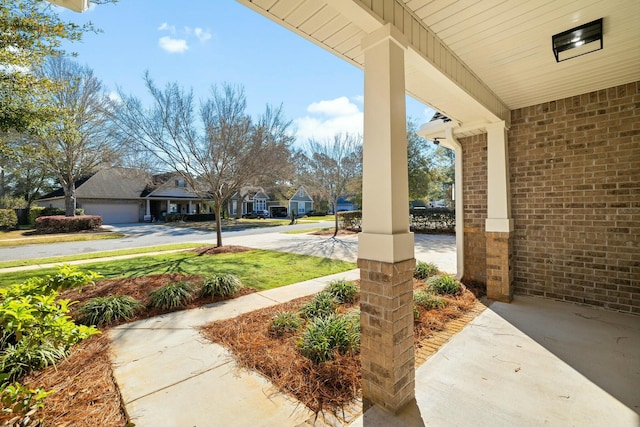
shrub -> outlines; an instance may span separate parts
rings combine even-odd
[[[45,209],[44,207],[36,206],[30,208],[29,213],[29,218],[28,220],[30,225],[35,225],[35,222],[38,217],[42,216]]]
[[[287,333],[296,332],[302,323],[302,319],[296,313],[284,312],[279,312],[273,317],[269,330],[271,334],[277,336],[281,336]]]
[[[349,211],[347,212],[338,212],[337,214],[340,228],[348,230],[357,231],[361,231],[362,213],[361,211]]]
[[[37,218],[35,222],[36,232],[41,234],[64,233],[74,232],[86,230],[94,230],[98,228],[102,225],[102,217],[89,215],[85,215],[81,216],[68,217],[62,216],[42,216]]]
[[[424,280],[438,273],[438,267],[434,264],[421,261],[418,261],[415,268],[414,272],[413,277],[417,279]]]
[[[333,359],[336,352],[342,354],[355,353],[359,350],[360,344],[360,330],[359,315],[351,313],[341,316],[331,315],[327,317],[319,317],[315,319],[308,325],[301,338],[298,344],[301,353],[315,363],[321,363]]]
[[[342,279],[331,281],[323,291],[326,292],[333,296],[337,302],[341,304],[354,302],[358,294],[358,288],[356,283]]]
[[[334,314],[336,306],[336,300],[329,292],[322,292],[318,294],[310,301],[301,308],[301,316],[307,319],[313,319],[323,317],[327,317]]]
[[[26,373],[52,364],[66,355],[70,347],[80,341],[100,332],[94,328],[75,324],[69,315],[70,300],[58,299],[58,290],[81,287],[93,281],[98,275],[94,273],[87,274],[78,272],[76,268],[67,266],[59,269],[58,275],[37,279],[32,279],[0,289],[0,375],[4,374],[7,380],[11,381]]]
[[[0,209],[0,230],[12,230],[17,228],[18,223],[18,219],[16,213],[13,209]]]
[[[426,283],[428,289],[429,289],[436,293],[441,295],[445,294],[452,295],[456,294],[460,292],[462,288],[461,284],[457,281],[453,277],[445,275],[437,275],[429,278]]]
[[[0,386],[0,403],[3,407],[2,411],[5,413],[21,416],[25,415],[32,410],[36,410],[44,406],[42,400],[56,391],[46,391],[40,388],[32,389],[15,381],[14,383],[6,383]],[[27,425],[25,424],[13,424],[16,425]]]
[[[135,315],[136,311],[142,307],[141,303],[132,297],[125,295],[112,295],[110,296],[93,298],[88,301],[79,309],[78,314],[79,321],[84,324],[100,326],[114,323],[121,320],[129,320]]]
[[[430,292],[420,291],[416,291],[413,296],[413,300],[416,305],[428,310],[445,307],[446,303],[445,300],[438,296]]]
[[[213,275],[205,278],[201,290],[201,295],[204,296],[217,297],[215,296],[226,297],[235,294],[239,289],[241,285],[240,279],[236,276],[232,274],[220,274],[218,275]]]
[[[189,282],[178,282],[169,284],[150,293],[150,303],[152,307],[163,309],[170,309],[183,307],[193,298],[194,286]]]

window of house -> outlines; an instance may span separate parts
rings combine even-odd
[[[254,202],[254,210],[258,211],[262,210],[266,210],[266,199],[255,199]]]
[[[177,179],[176,182],[176,187],[185,187],[185,184],[183,179]]]

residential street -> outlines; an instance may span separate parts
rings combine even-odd
[[[117,239],[31,245],[4,248],[0,248],[0,260],[27,259],[95,252],[189,242],[208,244],[215,244],[215,233],[187,228],[176,228],[153,224],[127,224],[114,226],[114,230],[126,234],[125,238]],[[357,235],[348,235],[334,239],[329,236],[319,236],[304,234],[284,234],[285,231],[331,227],[334,223],[328,222],[310,223],[224,232],[222,241],[226,245],[237,245],[345,260],[353,262],[357,261]],[[441,270],[450,273],[456,273],[455,235],[415,234],[415,256],[417,260],[436,263]]]
[[[191,242],[215,243],[215,232],[166,226],[160,224],[138,223],[120,224],[111,226],[115,232],[120,232],[127,235],[120,239],[114,239],[58,243],[54,244],[39,244],[0,248],[0,260],[5,261],[23,259],[29,259],[113,250]],[[291,226],[284,226],[246,229],[244,230],[223,232],[223,243],[227,244],[226,240],[230,237],[262,234],[302,229],[308,229],[333,226],[331,221],[312,223],[302,223]]]

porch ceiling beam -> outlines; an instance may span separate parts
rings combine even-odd
[[[407,90],[412,96],[446,114],[461,121],[468,121],[468,117],[489,122],[504,121],[510,126],[510,110],[424,23],[400,0],[327,0],[327,4],[368,33],[382,26],[386,23],[390,23],[402,33],[408,42],[409,48],[407,59]],[[451,99],[457,99],[456,110],[447,111],[442,106],[450,104]],[[435,98],[448,97],[448,100],[432,99],[432,93]]]

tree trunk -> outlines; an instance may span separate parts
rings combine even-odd
[[[65,216],[70,217],[75,216],[76,204],[76,191],[75,184],[71,183],[70,185],[64,187],[65,197]]]
[[[214,210],[216,226],[216,238],[217,242],[216,247],[221,247],[222,245],[221,224],[221,217],[220,213],[221,209],[220,203],[216,201],[214,201]]]
[[[338,219],[337,204],[337,200],[335,200],[333,201],[334,207],[333,211],[334,211],[335,226],[333,238],[334,238],[337,236],[339,229]]]

